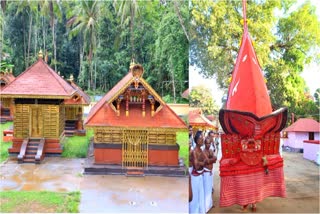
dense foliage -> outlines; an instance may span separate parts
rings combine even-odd
[[[14,74],[18,75],[35,62],[40,49],[48,53],[48,63],[65,78],[69,78],[70,74],[74,75],[78,84],[86,90],[94,94],[108,92],[128,71],[129,65],[132,58],[144,66],[145,72],[144,77],[160,94],[178,102],[182,100],[181,94],[188,86],[188,54],[189,47],[188,36],[185,30],[189,20],[188,2],[184,1],[175,2],[169,1],[101,1],[97,0],[91,1],[61,1],[53,0],[31,1],[23,0],[21,1],[1,1],[1,12],[0,16],[1,32],[0,62],[4,71],[6,65],[14,65]]]
[[[319,110],[312,98],[304,80],[300,75],[306,65],[312,61],[316,61],[320,59],[319,51],[320,45],[320,22],[315,13],[315,7],[308,1],[298,4],[294,1],[280,0],[265,1],[255,0],[247,0],[247,16],[249,20],[248,27],[261,66],[265,74],[267,81],[267,86],[269,90],[273,107],[276,109],[282,106],[287,106],[290,112],[293,112],[302,117],[312,116],[317,119],[319,118]],[[191,34],[190,62],[200,68],[203,75],[207,77],[216,76],[221,88],[226,89],[229,83],[228,80],[230,78],[239,48],[242,31],[241,19],[242,19],[242,1],[219,0],[215,1],[200,1],[194,0],[192,3],[190,36]]]
[[[206,87],[202,85],[197,86],[193,87],[190,93],[190,97],[189,99],[191,108],[192,107],[197,107],[201,109],[203,113],[207,115],[214,114],[218,114],[218,110],[219,108],[217,104],[215,102],[213,98],[213,96],[209,88]]]

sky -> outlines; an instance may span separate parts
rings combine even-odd
[[[211,91],[214,99],[217,105],[221,108],[222,104],[223,91],[218,87],[217,82],[215,78],[210,79],[206,79],[202,77],[199,73],[199,69],[195,68],[197,67],[190,66],[189,69],[189,86],[190,90],[191,90],[193,86],[202,85],[204,85],[208,87]],[[315,92],[317,88],[320,88],[320,64],[312,63],[310,64],[305,66],[304,70],[301,74],[301,75],[304,79],[310,91],[310,93],[312,96]],[[320,1],[318,0],[311,0],[311,3],[316,6],[316,12],[319,19],[320,21]],[[303,4],[303,1],[299,2]]]

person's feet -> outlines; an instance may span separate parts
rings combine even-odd
[[[242,212],[246,212],[247,210],[248,204],[241,207],[243,208],[241,210]]]
[[[256,212],[256,208],[257,210],[256,205],[257,204],[252,204],[251,210],[252,208],[252,212]]]

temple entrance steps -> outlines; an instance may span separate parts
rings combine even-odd
[[[65,127],[64,132],[65,130],[65,136],[74,136],[75,132],[76,132],[76,128],[77,122],[76,120],[66,120],[65,123]]]
[[[144,168],[140,167],[127,167],[126,170],[126,174],[124,174],[128,177],[141,177],[145,176],[144,172]]]
[[[21,147],[20,152],[18,156],[18,163],[31,163],[40,164],[44,157],[44,151],[45,139],[43,138],[26,138],[28,139],[24,139]]]
[[[0,117],[0,123],[3,124],[7,122],[7,119],[3,117]]]

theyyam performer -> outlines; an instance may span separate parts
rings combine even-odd
[[[247,209],[250,204],[252,211],[256,211],[256,203],[261,201],[267,197],[285,197],[286,193],[283,168],[283,160],[279,153],[280,135],[280,131],[284,128],[287,118],[287,109],[283,108],[273,111],[267,89],[263,74],[253,47],[248,30],[246,15],[246,1],[243,0],[243,33],[241,45],[233,72],[231,81],[228,92],[228,96],[225,108],[220,110],[219,115],[219,121],[225,133],[221,136],[222,144],[222,157],[220,161],[220,175],[221,179],[220,196],[220,206],[224,207],[236,204],[241,205],[243,210]]]

